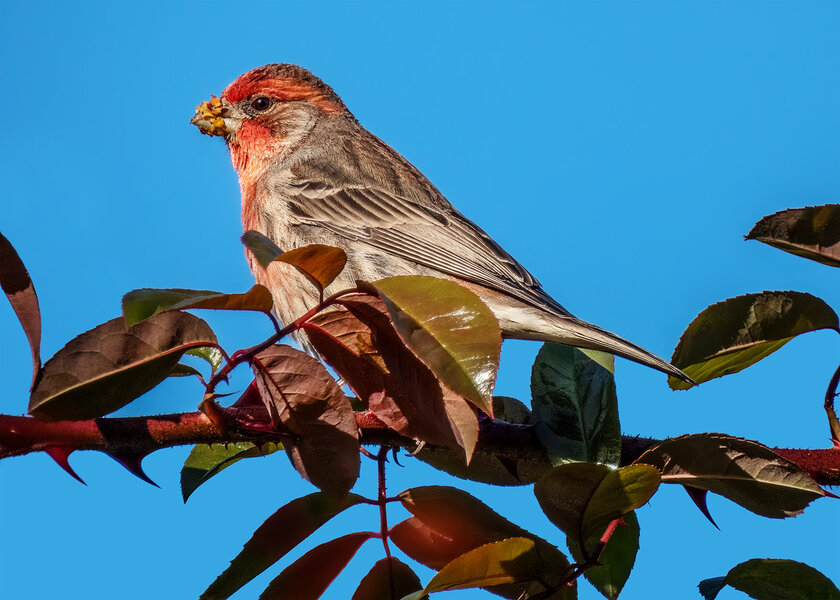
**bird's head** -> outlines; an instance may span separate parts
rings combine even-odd
[[[320,119],[351,115],[342,101],[330,87],[306,69],[292,64],[270,64],[253,70],[239,77],[225,89],[220,98],[214,97],[198,105],[191,121],[204,134],[223,137],[228,145],[233,163],[239,174],[241,182],[253,181],[273,158],[294,147],[314,126]]]

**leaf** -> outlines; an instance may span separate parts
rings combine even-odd
[[[30,346],[33,368],[31,387],[36,385],[41,364],[40,353],[41,331],[41,318],[39,304],[33,283],[23,263],[15,249],[6,237],[0,234],[0,284],[10,303],[23,329]]]
[[[303,555],[280,573],[268,586],[260,596],[258,600],[317,600],[346,566],[363,543],[375,535],[370,532],[359,532],[343,536],[317,546]]]
[[[313,244],[293,249],[283,253],[273,260],[285,262],[293,266],[299,271],[322,292],[341,273],[345,266],[347,258],[345,252],[339,248],[317,244]]]
[[[647,465],[632,465],[618,469],[595,463],[569,463],[555,467],[535,483],[534,493],[544,513],[554,524],[581,545],[594,536],[600,537],[610,522],[645,504],[656,491],[660,482],[659,471]]]
[[[777,350],[797,335],[821,329],[838,329],[838,316],[823,300],[806,293],[790,291],[766,291],[728,299],[708,307],[695,318],[683,334],[670,361],[698,383],[741,371]],[[672,389],[688,389],[692,385],[669,376],[669,384]]]
[[[227,568],[201,596],[199,600],[222,600],[226,599],[285,555],[330,519],[346,509],[362,502],[364,498],[351,493],[340,500],[317,492],[294,500],[278,510],[260,526]]]
[[[836,204],[825,205],[784,210],[765,217],[758,221],[747,235],[746,239],[754,239],[793,254],[813,260],[829,266],[840,267],[840,205]]]
[[[351,600],[383,600],[398,599],[422,589],[422,585],[419,578],[411,568],[397,558],[391,557],[379,560],[362,580],[353,595]]]
[[[531,538],[514,537],[480,546],[456,558],[441,569],[424,588],[425,593],[501,585],[539,579],[541,574],[535,566],[536,562],[533,557],[535,544]]]
[[[548,542],[512,523],[466,492],[447,486],[424,486],[409,489],[399,494],[403,506],[414,516],[398,524],[391,529],[391,539],[407,555],[430,568],[439,569],[457,557],[482,545],[512,537],[524,537],[533,540],[536,545],[536,559],[544,582],[555,587],[565,574],[569,564],[564,554]],[[537,582],[492,587],[491,591],[507,598],[517,598],[524,592],[533,595],[544,592],[545,586]],[[575,587],[563,586],[549,598],[566,600],[576,597]]]
[[[474,410],[466,400],[442,386],[434,375],[405,345],[395,330],[382,301],[376,297],[358,295],[341,300],[347,310],[333,311],[317,316],[304,328],[312,344],[377,417],[391,428],[407,437],[434,445],[454,448],[463,447],[467,460],[471,457],[478,435],[478,422]]]
[[[216,336],[204,321],[190,314],[173,311],[159,314],[126,329],[122,318],[113,319],[76,337],[61,349],[44,365],[41,379],[30,396],[29,412],[40,420],[80,420],[96,418],[115,411],[156,386],[166,378],[187,350],[217,344]]]
[[[249,230],[244,232],[241,237],[241,241],[254,256],[262,267],[266,268],[275,258],[283,253],[283,250],[278,246],[269,238],[260,232],[253,230]]]
[[[273,305],[272,297],[268,289],[258,283],[245,293],[229,294],[207,290],[198,290],[175,288],[166,289],[144,288],[133,290],[124,295],[122,299],[122,309],[127,327],[163,311],[172,310],[199,309],[232,310],[244,310],[264,312],[270,312]]]
[[[546,450],[551,461],[555,465],[570,461],[595,462],[618,466],[621,453],[621,439],[615,383],[612,371],[591,357],[592,351],[585,352],[567,345],[545,343],[539,352],[533,366],[531,377],[532,407],[536,434]],[[605,353],[600,359],[609,365],[615,358]]]
[[[268,237],[258,231],[250,230],[244,233],[241,238],[242,242],[252,253],[262,267],[267,268],[270,263],[274,261],[286,262],[294,267],[300,272],[322,292],[343,270],[347,260],[345,252],[341,248],[318,244],[307,245],[284,252]]]
[[[207,346],[194,348],[187,351],[186,354],[200,358],[205,361],[210,365],[212,373],[215,373],[221,365],[224,358],[222,353],[217,347]]]
[[[529,425],[533,423],[533,418],[531,410],[521,401],[515,398],[503,396],[493,396],[494,418],[498,420],[514,424]]]
[[[201,485],[220,472],[240,460],[246,458],[266,456],[284,447],[274,443],[267,443],[261,446],[257,446],[249,442],[242,443],[220,444],[199,444],[193,447],[181,470],[181,489],[184,502],[188,500],[189,496]]]
[[[584,571],[584,577],[605,597],[610,600],[614,600],[618,597],[632,570],[639,547],[640,528],[635,512],[632,511],[621,517],[626,525],[618,527],[610,538],[599,558],[599,564]],[[586,541],[587,554],[573,537],[568,538],[569,549],[576,562],[583,562],[589,556],[600,540],[600,535],[595,535]]]
[[[752,559],[735,566],[725,577],[705,580],[700,585],[700,590],[707,600],[713,600],[725,584],[744,592],[757,600],[840,600],[840,591],[832,581],[819,571],[801,562],[783,559]]]
[[[373,284],[386,306],[396,329],[405,343],[435,374],[447,387],[466,398],[492,417],[492,391],[495,384],[501,349],[501,331],[495,316],[476,294],[451,281],[425,276],[402,276],[383,279]]]
[[[358,477],[360,465],[358,429],[350,402],[320,361],[294,348],[277,344],[257,354],[252,365],[260,394],[275,422],[281,423],[297,438],[285,444],[290,460],[301,475],[324,492],[335,495],[345,494],[354,484]]]
[[[773,518],[791,517],[801,513],[810,502],[824,495],[824,491],[799,467],[775,454],[771,449],[757,442],[720,434],[707,433],[686,435],[666,440],[643,454],[637,461],[659,468],[663,483],[674,483],[711,491],[721,495],[762,516]]]

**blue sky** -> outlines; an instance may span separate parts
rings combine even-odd
[[[461,211],[481,225],[532,271],[567,309],[667,357],[690,319],[710,303],[748,292],[791,289],[811,292],[838,308],[837,271],[742,239],[759,217],[786,208],[840,200],[840,9],[835,3],[683,2],[520,3],[462,2],[47,3],[4,2],[0,32],[0,89],[5,103],[0,155],[3,194],[0,227],[21,253],[37,286],[43,311],[45,357],[78,333],[118,314],[121,294],[138,287],[182,287],[242,291],[252,284],[240,244],[238,185],[221,141],[200,136],[188,122],[195,106],[247,70],[268,62],[294,62],[308,67],[334,87],[363,124],[419,167]],[[209,483],[182,505],[177,479],[187,448],[154,453],[144,464],[160,490],[135,479],[107,457],[90,453],[70,457],[87,488],[66,476],[43,454],[0,462],[0,586],[10,599],[195,597],[223,569],[256,527],[281,504],[310,491],[280,455],[239,464]],[[801,337],[750,370],[685,393],[669,392],[663,375],[622,360],[616,369],[623,431],[658,436],[717,430],[779,446],[822,447],[829,441],[821,400],[840,347],[835,334],[820,332]],[[639,512],[643,545],[623,598],[698,597],[696,583],[752,557],[784,557],[808,562],[839,582],[837,501],[822,500],[794,520],[764,520],[716,496],[708,503],[722,531],[710,527],[680,489],[667,488]],[[0,309],[5,380],[0,412],[25,412],[29,372],[27,344],[9,308]],[[509,518],[562,546],[564,537],[541,516],[529,488],[500,490],[477,484],[467,487]],[[201,397],[195,384],[175,380],[134,403],[124,415],[193,410]],[[528,400],[529,367],[538,344],[506,343],[498,392]],[[229,349],[258,341],[268,330],[260,317],[204,313]],[[346,599],[382,549],[370,542],[324,597]],[[460,484],[406,458],[407,468],[390,468],[390,492],[429,483]],[[376,527],[376,514],[363,507],[330,525],[327,535]],[[276,566],[234,597],[254,599],[279,570]],[[470,591],[450,594],[452,599],[490,598],[486,593]],[[358,490],[374,493],[369,471]],[[583,583],[580,598],[601,597]],[[245,375],[233,380],[233,390],[248,383]],[[730,589],[720,599],[745,597]]]

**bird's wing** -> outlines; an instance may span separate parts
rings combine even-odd
[[[425,206],[404,197],[371,187],[333,187],[319,182],[300,185],[282,192],[297,223],[324,228],[340,236],[366,244],[452,276],[476,283],[509,295],[533,306],[568,315],[566,310],[542,290],[538,281],[517,261],[481,229],[444,201],[435,206]]]

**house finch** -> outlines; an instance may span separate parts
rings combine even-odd
[[[574,317],[542,289],[538,281],[483,230],[459,213],[423,174],[398,153],[367,130],[356,119],[333,89],[304,68],[289,64],[271,64],[247,72],[226,88],[221,97],[200,104],[192,121],[205,134],[224,137],[241,185],[243,227],[261,232],[286,250],[315,243],[343,248],[347,256],[346,268],[327,292],[355,286],[356,280],[375,280],[396,275],[428,275],[452,279],[476,293],[495,314],[505,337],[549,341],[609,352],[686,379],[681,371],[653,354],[605,330]],[[317,290],[283,263],[274,263],[265,271],[249,256],[255,278],[272,292],[278,318],[286,324],[319,302]]]

